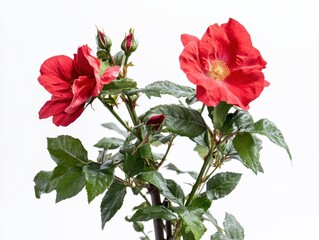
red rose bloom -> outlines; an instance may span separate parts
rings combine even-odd
[[[249,109],[249,103],[258,97],[266,86],[269,86],[269,82],[264,79],[264,75],[261,70],[266,67],[266,63],[263,59],[258,50],[252,46],[250,35],[242,25],[233,19],[229,19],[228,23],[224,24],[220,26],[216,24],[209,26],[201,40],[194,36],[184,34],[180,37],[185,48],[179,57],[181,69],[185,72],[188,79],[196,85],[196,98],[208,106],[217,106],[221,101],[238,106],[245,110]]]
[[[115,66],[107,69],[100,78],[100,60],[91,55],[91,49],[86,45],[85,45],[78,48],[77,54],[74,54],[74,60],[73,60],[67,56],[62,55],[49,58],[41,66],[40,71],[41,75],[38,79],[40,84],[49,92],[52,94],[51,100],[46,102],[39,112],[39,118],[41,119],[53,116],[53,123],[58,126],[66,126],[75,121],[80,116],[84,109],[85,103],[92,97],[98,96],[102,89],[104,84],[108,84],[118,76],[121,67]]]

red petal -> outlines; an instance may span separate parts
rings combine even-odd
[[[65,112],[70,113],[77,111],[79,107],[83,107],[80,105],[83,105],[92,95],[93,90],[96,84],[95,79],[87,77],[88,76],[82,76],[80,77],[74,81],[73,88],[73,93],[74,95],[71,103],[65,110]]]
[[[181,40],[184,46],[188,45],[190,42],[194,42],[198,43],[199,41],[200,40],[196,37],[188,34],[182,34],[181,36]]]
[[[74,66],[79,77],[80,76],[86,76],[99,79],[100,78],[99,74],[100,60],[91,55],[91,49],[86,45],[84,45],[80,47],[79,46],[77,54],[74,54]]]
[[[242,66],[251,67],[262,69],[265,68],[266,64],[259,51],[254,47],[253,47],[250,35],[244,27],[240,23],[233,19],[229,19],[229,21],[227,24],[223,24],[222,27],[225,31],[231,43],[229,47],[232,55],[236,56],[229,64],[229,68],[244,67]]]
[[[67,126],[73,122],[81,115],[84,110],[84,104],[83,106],[78,108],[77,111],[71,114],[70,114],[63,112],[58,114],[54,116],[53,117],[53,123],[57,126]]]
[[[94,97],[99,95],[104,85],[108,84],[115,79],[116,79],[119,74],[120,70],[120,67],[118,66],[114,66],[105,70],[105,71],[102,76],[100,80],[96,85],[94,90],[92,94]]]
[[[199,51],[200,59],[201,61],[205,60],[206,62],[204,64],[211,62],[213,60],[222,60],[226,63],[228,63],[231,55],[230,56],[229,42],[228,38],[225,32],[218,24],[214,24],[214,25],[209,26],[206,31],[199,43]]]
[[[60,55],[62,56],[55,56],[48,59],[43,63],[40,69],[41,76],[37,79],[41,85],[49,92],[53,95],[58,96],[64,96],[69,94],[71,85],[72,77],[72,59],[66,56]]]
[[[185,47],[179,58],[180,64],[181,69],[187,74],[187,76],[192,83],[196,84],[196,85],[201,83],[201,75],[205,74],[202,69],[202,66],[200,65],[198,49],[198,45],[197,42],[192,41],[186,46]],[[193,77],[194,75],[199,77]]]
[[[62,99],[52,98],[52,99],[46,102],[40,110],[39,113],[39,117],[40,119],[47,118],[51,116],[53,116],[64,111],[71,101],[71,99]]]
[[[244,109],[247,109],[250,102],[257,98],[261,93],[263,91],[264,87],[270,84],[264,80],[264,74],[259,70],[243,69],[238,71],[233,72],[224,82],[230,92],[231,92],[238,97],[238,102],[234,104]]]

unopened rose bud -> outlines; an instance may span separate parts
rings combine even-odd
[[[160,115],[155,115],[151,117],[147,120],[145,124],[148,125],[154,126],[153,127],[156,132],[160,127],[163,121],[165,120],[166,116],[162,114],[158,114]]]
[[[109,51],[112,45],[112,41],[111,40],[104,32],[104,31],[97,29],[96,41],[98,46],[101,49],[105,49],[103,50]]]
[[[122,50],[127,54],[130,54],[136,50],[138,46],[138,42],[135,40],[134,31],[132,28],[129,30],[129,34],[126,36],[125,37],[121,45]]]

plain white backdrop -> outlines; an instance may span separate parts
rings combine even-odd
[[[37,81],[40,66],[44,60],[52,56],[62,54],[72,56],[79,45],[87,44],[95,51],[95,26],[103,28],[113,41],[113,51],[118,50],[125,33],[133,26],[140,46],[132,57],[135,67],[130,69],[129,75],[137,81],[140,87],[157,80],[171,80],[183,85],[191,85],[179,67],[178,57],[182,49],[180,34],[187,33],[201,37],[210,24],[227,22],[229,17],[236,19],[244,25],[251,35],[254,44],[268,63],[265,72],[266,78],[271,84],[251,106],[250,112],[255,119],[267,118],[274,122],[283,133],[293,155],[292,163],[284,150],[264,139],[261,161],[266,173],[255,175],[237,163],[227,165],[224,169],[243,173],[241,181],[233,193],[213,204],[212,210],[221,225],[225,212],[232,213],[244,227],[247,240],[301,240],[319,240],[318,155],[318,120],[317,116],[319,81],[318,75],[319,57],[319,10],[315,0],[285,1],[270,0],[266,1],[249,0],[217,1],[213,0],[183,1],[154,1],[138,0],[134,1],[32,0],[0,0],[0,104],[1,109],[0,126],[0,240],[31,239],[35,240],[72,239],[84,240],[121,239],[139,239],[129,222],[124,221],[124,217],[131,214],[131,209],[138,200],[128,197],[123,209],[101,230],[99,206],[102,196],[98,197],[88,206],[84,191],[74,198],[55,204],[55,193],[43,195],[40,200],[35,198],[33,188],[33,177],[41,170],[51,170],[55,167],[46,149],[46,137],[55,137],[61,134],[68,134],[81,139],[92,160],[97,156],[97,149],[92,147],[97,141],[109,133],[99,125],[114,120],[98,103],[94,103],[94,109],[88,108],[76,122],[66,128],[54,126],[50,120],[38,120],[38,111],[50,96]],[[196,154],[192,152],[193,145],[181,138],[176,143],[169,158],[182,169],[199,171],[201,164]],[[150,106],[166,101],[152,98],[143,102],[138,110],[140,114]],[[209,228],[205,240],[215,231]],[[152,230],[152,225],[148,225],[146,231]]]

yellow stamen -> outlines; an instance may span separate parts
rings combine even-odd
[[[220,60],[215,60],[211,62],[210,68],[208,74],[209,76],[214,78],[214,79],[218,81],[222,81],[230,75],[230,70],[224,61]]]

